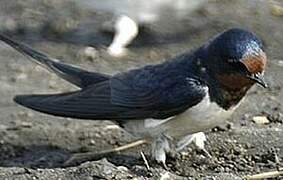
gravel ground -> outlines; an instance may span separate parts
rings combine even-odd
[[[16,94],[47,93],[70,91],[74,87],[38,66],[3,43],[0,43],[0,97],[0,179],[136,179],[240,179],[249,175],[278,170],[282,171],[283,163],[283,77],[283,37],[282,33],[283,23],[282,9],[283,5],[281,1],[269,1],[253,0],[248,3],[243,0],[212,0],[200,10],[181,21],[165,23],[163,19],[157,24],[144,26],[140,35],[129,48],[129,55],[121,59],[114,58],[107,55],[105,48],[111,41],[112,35],[102,31],[103,24],[111,19],[112,13],[86,10],[69,1],[43,0],[14,0],[12,1],[0,1],[0,31],[68,63],[74,64],[90,70],[111,74],[142,66],[146,64],[158,63],[183,52],[197,47],[216,34],[228,28],[235,27],[247,28],[253,31],[263,39],[267,49],[268,59],[268,67],[266,71],[267,80],[270,86],[267,90],[255,85],[249,92],[244,102],[234,114],[225,127],[217,127],[207,132],[208,140],[206,146],[212,157],[208,158],[201,153],[196,151],[193,147],[189,147],[175,157],[168,160],[168,170],[150,160],[147,146],[141,146],[149,161],[150,169],[146,168],[140,154],[140,148],[106,156],[98,159],[69,167],[64,167],[64,163],[73,153],[90,151],[98,152],[125,144],[134,140],[109,121],[89,121],[54,117],[32,111],[16,105],[12,100]],[[87,53],[87,46],[95,47],[91,54]],[[278,175],[275,179],[283,179]],[[257,122],[264,119],[265,123]]]

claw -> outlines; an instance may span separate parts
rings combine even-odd
[[[162,162],[162,164],[165,170],[169,170],[169,169],[165,162]]]
[[[205,149],[201,149],[208,158],[212,158],[211,154]]]

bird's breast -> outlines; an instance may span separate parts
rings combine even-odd
[[[155,137],[161,134],[165,134],[173,138],[180,138],[186,135],[191,134],[202,131],[205,131],[218,125],[222,125],[232,113],[234,111],[235,107],[229,110],[226,110],[217,105],[216,103],[211,101],[208,92],[206,95],[201,102],[194,106],[188,109],[184,112],[178,115],[165,119],[149,119],[134,121],[130,121],[126,124],[125,129],[132,134],[139,137]]]
[[[230,116],[236,107],[226,110],[219,106],[216,102],[212,102],[210,99],[208,92],[201,102],[194,106],[188,109],[184,112],[183,113],[178,115],[169,121],[166,122],[161,125],[162,129],[166,129],[167,134],[172,137],[174,138],[178,138],[186,135],[198,132],[205,131],[219,125],[223,124]]]

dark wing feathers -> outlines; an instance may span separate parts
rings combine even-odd
[[[140,83],[139,87],[134,88],[128,84],[127,79],[124,79],[124,84],[121,78],[124,74],[119,79],[120,83],[118,87],[117,84],[110,81],[106,81],[89,86],[79,91],[69,93],[53,95],[37,95],[17,96],[15,99],[16,102],[22,105],[35,110],[46,113],[59,116],[84,119],[115,120],[119,122],[119,120],[152,118],[157,119],[162,119],[177,115],[182,112],[200,102],[205,95],[205,87],[200,85],[198,81],[194,79],[183,79],[176,82],[174,78],[166,81],[166,84],[160,83],[152,83],[151,91],[147,91],[150,86],[148,83],[143,87]],[[119,101],[117,101],[117,96],[112,96],[113,92],[119,92]],[[149,96],[141,96],[135,91],[144,92],[141,94],[149,94]],[[162,86],[157,85],[162,84]]]
[[[29,108],[33,109],[37,111],[57,116],[76,118],[82,119],[105,120],[113,120],[145,118],[153,111],[151,109],[149,113],[147,110],[129,108],[115,105],[111,103],[110,96],[110,88],[105,81],[102,83],[97,85],[98,88],[94,87],[89,87],[83,90],[69,93],[58,94],[52,95],[24,95],[16,96],[14,99],[17,103]]]
[[[165,71],[165,65],[158,65],[154,66],[150,65],[143,68],[130,71],[126,73],[119,74],[115,76],[110,79],[111,87],[111,98],[113,103],[124,106],[131,107],[153,107],[159,104],[161,96],[162,91],[170,91],[169,86],[173,83],[173,77],[168,77],[170,73]],[[164,76],[172,80],[171,82],[164,81]],[[165,83],[167,87],[161,87]]]
[[[126,110],[125,108],[113,105],[110,102],[110,95],[109,97],[110,90],[109,86],[107,82],[103,82],[96,85],[96,87],[89,87],[83,90],[74,92],[66,93],[51,95],[23,95],[17,96],[13,99],[18,103],[29,108],[42,112],[58,116],[77,118],[86,119],[112,119],[118,117],[119,113]]]
[[[57,61],[40,52],[34,50],[26,45],[17,42],[0,34],[0,39],[8,44],[20,52],[35,59],[36,62],[51,70],[64,79],[82,88],[81,90],[73,92],[51,95],[21,95],[14,98],[17,103],[32,109],[49,114],[66,117],[85,119],[115,120],[138,119],[150,118],[161,119],[167,118],[178,114],[195,105],[202,100],[205,95],[205,86],[195,78],[189,78],[190,74],[176,63],[169,62],[164,64],[147,66],[143,68],[134,70],[111,77],[106,75],[93,72],[89,72]]]
[[[206,94],[206,86],[200,81],[192,76],[191,72],[187,72],[184,68],[176,67],[176,63],[170,62],[153,66],[148,66],[141,69],[134,70],[115,76],[110,79],[111,93],[111,102],[117,105],[133,109],[138,108],[142,110],[147,110],[148,114],[147,118],[164,119],[181,113],[200,102]]]
[[[81,88],[84,88],[90,85],[98,83],[104,81],[108,80],[110,77],[110,76],[103,74],[92,72],[87,71],[62,63],[52,61],[54,62],[50,63],[50,68],[58,75],[69,82],[70,82]]]
[[[120,75],[115,76],[110,79],[111,89],[111,97],[112,103],[123,106],[130,107],[135,107],[154,108],[160,110],[169,110],[175,108],[186,106],[191,106],[196,104],[204,97],[205,93],[204,86],[195,78],[189,78],[190,74],[186,72],[180,72],[180,69],[176,68],[171,68],[171,64],[171,63],[154,66],[150,66],[145,68],[127,72]]]
[[[110,79],[108,75],[98,73],[86,71],[67,64],[62,63],[55,59],[53,59],[44,54],[44,53],[37,51],[30,47],[22,43],[17,42],[14,40],[5,36],[0,34],[0,40],[2,40],[21,53],[30,57],[38,64],[54,72],[60,77],[77,86],[83,88],[92,84],[93,84]]]

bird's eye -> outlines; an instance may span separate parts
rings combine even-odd
[[[244,66],[244,64],[238,61],[234,61],[230,63],[229,62],[232,71],[234,72],[241,73],[245,74],[248,73],[248,69]]]

